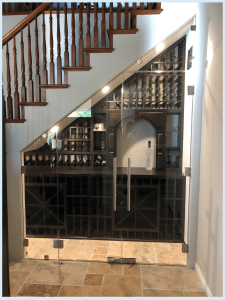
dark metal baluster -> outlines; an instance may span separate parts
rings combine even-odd
[[[76,52],[75,37],[75,23],[74,12],[74,8],[76,4],[74,3],[72,3],[72,16],[71,20],[72,34],[72,43],[71,48],[72,62],[72,66],[75,67],[76,65]]]
[[[23,31],[21,28],[21,79],[22,83],[21,92],[21,102],[25,102],[26,100],[26,95],[25,78],[25,71],[24,54],[24,48],[23,35]],[[23,106],[21,106],[21,115],[22,119],[25,119],[25,107]]]
[[[102,14],[101,29],[101,47],[106,47],[106,28],[105,13],[105,3],[102,3]]]
[[[44,10],[43,13],[43,22],[42,26],[43,32],[43,64],[42,79],[42,83],[43,85],[47,84],[47,71],[46,64],[47,66],[46,57],[46,46],[45,29],[45,19]],[[46,89],[42,88],[42,102],[46,102]]]
[[[125,24],[124,28],[127,29],[128,29],[129,24],[129,20],[128,22],[129,18],[128,20],[129,14],[129,7],[128,3],[125,3]]]
[[[95,2],[94,5],[94,48],[98,48],[98,11],[97,13],[98,7],[98,3]]]
[[[59,10],[60,6],[60,3],[57,3],[57,84],[62,84],[62,79],[61,62],[61,52],[60,35],[60,14]]]
[[[83,21],[83,17],[82,13],[83,7],[83,3],[80,3],[79,18],[79,65],[81,68],[84,64],[83,59],[83,29],[82,25]]]
[[[120,2],[118,2],[117,5],[117,29],[121,29],[121,9]]]
[[[39,88],[40,83],[39,66],[39,55],[38,38],[38,34],[37,21],[37,17],[35,17],[35,49],[36,67],[35,84],[35,88],[36,102],[40,102],[40,86]]]
[[[28,23],[28,72],[29,76],[28,85],[28,96],[29,102],[33,102],[33,88],[32,71],[32,61],[31,46],[31,42],[30,27],[30,23]]]
[[[12,99],[11,94],[11,84],[10,67],[10,63],[8,47],[8,41],[6,44],[6,54],[7,70],[7,95],[8,93],[7,98],[7,106],[8,114],[8,118],[11,119],[13,118]]]
[[[18,104],[19,100],[18,87],[18,78],[17,65],[16,44],[15,35],[13,38],[13,42],[14,48],[13,46],[14,63],[14,94],[14,107],[15,115],[15,119],[19,119],[19,109]]]
[[[87,3],[87,27],[86,42],[86,48],[91,48],[91,42],[90,27],[90,3]],[[86,65],[89,66],[90,66],[90,53],[86,53]]]
[[[64,3],[64,8],[65,24],[64,30],[65,38],[65,43],[64,60],[64,66],[67,67],[69,66],[69,60],[68,43],[68,32],[67,15],[67,3]],[[64,71],[64,83],[68,84],[68,72],[66,71]]]
[[[50,65],[49,63],[50,71],[50,84],[54,84],[54,69],[53,52],[53,38],[52,21],[52,4],[50,4],[50,15],[49,19],[50,23]]]

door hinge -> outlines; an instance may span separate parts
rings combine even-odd
[[[185,167],[184,171],[184,175],[187,176],[191,176],[191,168],[189,167]]]
[[[188,253],[189,248],[188,244],[184,244],[186,243],[182,244],[182,253]]]
[[[194,86],[188,86],[188,95],[194,95]]]
[[[21,166],[21,172],[22,174],[26,174],[26,167],[25,166]]]
[[[23,245],[24,247],[28,247],[29,245],[29,240],[27,239],[23,239]]]
[[[53,247],[56,248],[63,248],[64,247],[63,244],[63,240],[54,240],[53,243]]]

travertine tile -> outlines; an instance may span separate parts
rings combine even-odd
[[[94,247],[75,246],[74,246],[65,246],[65,248],[61,251],[60,255],[60,259],[67,260],[78,260],[89,261],[91,258],[92,252],[93,254]]]
[[[41,297],[55,297],[58,295],[61,285],[54,285],[36,284],[31,284],[25,283],[22,288],[18,294],[18,296],[28,296],[32,297],[36,296]]]
[[[184,291],[172,290],[167,290],[151,289],[143,289],[143,297],[184,297],[183,292]]]
[[[128,265],[126,264],[124,265],[123,266],[123,275],[140,275],[140,265],[132,264]]]
[[[127,276],[109,275],[105,275],[104,278],[102,288],[101,296],[110,297],[135,297],[140,296],[142,295],[141,290],[141,277],[139,276]]]
[[[79,285],[83,285],[84,280],[86,273],[88,265],[88,263],[84,262],[66,262],[61,265],[52,261],[42,261],[44,262],[39,262],[38,264],[32,273],[27,279],[28,284],[29,283],[34,283],[57,284],[66,284]]]
[[[154,242],[155,251],[156,250],[170,250],[170,244],[168,243],[158,242]]]
[[[120,264],[116,264],[112,263],[112,264],[100,262],[90,262],[87,272],[89,274],[115,274],[122,275],[122,265]]]
[[[207,297],[206,293],[204,292],[198,292],[186,291],[182,291],[184,292],[184,296],[187,297]]]
[[[155,249],[158,264],[165,265],[175,265],[186,266],[187,264],[187,254],[179,252],[178,254],[176,251],[170,250],[163,250]]]
[[[94,250],[93,255],[107,255],[108,253],[108,248],[106,247],[95,247]]]
[[[10,273],[11,271],[15,271],[21,263],[20,261],[9,261],[9,269]]]
[[[30,272],[29,272],[14,271],[10,272],[10,294],[11,296],[15,296],[17,294],[24,283],[27,277],[29,276]]]
[[[91,261],[100,262],[108,262],[108,256],[106,255],[92,255],[91,260]]]
[[[124,245],[120,243],[122,242],[120,241],[110,241],[108,253],[109,258],[110,257],[121,257],[123,254]]]
[[[202,287],[194,270],[186,267],[164,266],[155,266],[148,265],[144,266],[141,266],[142,274],[142,280],[143,288],[166,289],[187,290],[198,291],[202,291]]]
[[[59,297],[100,297],[101,287],[93,286],[73,286],[63,285],[63,286],[59,294]]]
[[[36,246],[28,253],[27,258],[40,259],[44,259],[44,256],[47,255],[49,256],[49,259],[57,259],[58,257],[58,249],[53,247],[53,239],[46,239],[42,238],[44,239],[39,239],[39,240]],[[60,248],[59,253],[62,251]]]
[[[89,286],[101,286],[102,284],[103,276],[105,275],[97,274],[87,274],[84,281],[84,285]]]
[[[82,242],[82,239],[69,239],[68,239],[66,244],[65,242],[65,246],[80,246]]]
[[[125,246],[124,255],[125,258],[136,258],[136,263],[140,263],[143,264],[147,263],[156,264],[157,262],[154,247],[153,243],[147,242],[126,242]]]
[[[24,262],[23,260],[19,266],[18,265],[17,271],[27,271],[29,272],[33,271],[33,270],[37,265],[39,261],[35,260],[24,260]]]
[[[110,241],[104,240],[93,240],[83,239],[81,245],[81,246],[92,247],[109,247]]]
[[[36,246],[40,239],[38,238],[30,238],[28,239],[29,245],[28,247],[25,247],[27,253],[28,251],[28,253]]]

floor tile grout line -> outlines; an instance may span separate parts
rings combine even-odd
[[[41,239],[40,237],[37,242],[31,250],[30,250],[26,256],[30,254],[29,253],[31,253],[40,241]],[[28,238],[28,240],[29,240],[29,239]]]
[[[204,290],[192,290],[178,289],[168,289],[154,288],[147,288],[149,287],[143,289],[154,290],[159,290],[172,291],[176,291],[191,292],[201,292]]]
[[[16,294],[17,295],[18,295],[25,283],[31,284],[28,282],[27,281],[28,277],[32,274],[34,270],[37,266],[39,263],[38,261],[36,265],[31,272],[27,275],[23,283],[20,288]]]
[[[140,265],[140,269],[141,279],[141,288],[142,298],[143,296],[143,289],[142,276],[142,265]]]
[[[105,274],[103,274],[102,284],[101,287],[100,292],[100,296],[102,296],[102,290],[105,276]]]
[[[62,284],[59,290],[57,297],[59,297],[61,291],[63,286],[63,284]]]

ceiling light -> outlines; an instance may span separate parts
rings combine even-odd
[[[109,91],[109,87],[107,86],[106,86],[102,89],[103,93],[107,93]]]
[[[52,134],[53,133],[57,133],[57,132],[59,128],[57,125],[55,126],[51,129]]]
[[[157,52],[159,52],[163,50],[165,46],[164,45],[163,43],[159,43],[161,44],[157,45],[156,50],[157,48]]]

